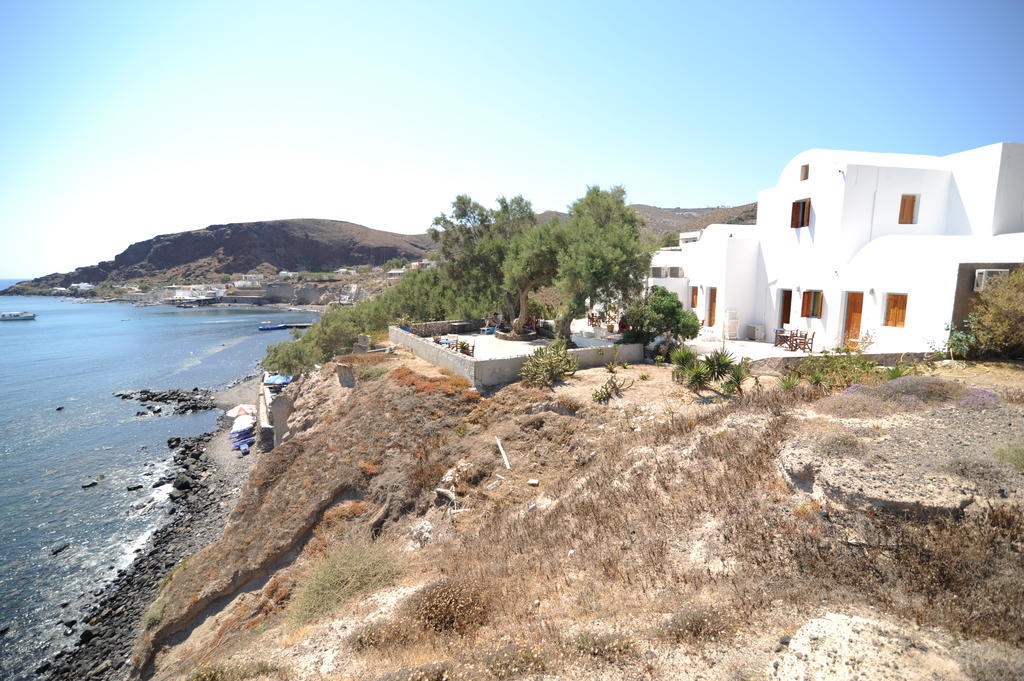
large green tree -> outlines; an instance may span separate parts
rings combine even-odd
[[[504,265],[510,245],[523,232],[536,225],[536,217],[529,202],[519,195],[510,199],[498,198],[498,209],[489,209],[474,201],[468,195],[460,195],[453,201],[451,215],[442,214],[436,218],[428,232],[433,241],[438,244],[442,270],[446,279],[457,289],[460,299],[468,301],[469,307],[493,310],[500,306],[510,318],[516,314],[515,293],[505,286]],[[465,313],[469,310],[463,309],[456,312]]]
[[[641,238],[642,217],[625,204],[625,190],[621,187],[604,190],[594,186],[571,206],[568,220],[564,223],[555,284],[564,298],[557,325],[558,335],[569,340],[569,327],[572,320],[585,314],[589,306],[601,305],[607,308],[619,307],[632,296],[640,295],[650,263],[653,245]]]
[[[515,237],[510,245],[504,265],[504,284],[507,289],[515,292],[518,304],[518,314],[513,323],[513,333],[521,334],[529,314],[529,294],[540,287],[550,285],[558,272],[559,254],[562,248],[562,237],[564,230],[556,219],[524,231]]]

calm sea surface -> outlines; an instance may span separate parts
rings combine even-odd
[[[289,331],[259,332],[256,327],[264,320],[306,322],[316,315],[264,308],[214,308],[136,307],[126,304],[83,303],[48,297],[0,297],[0,311],[31,311],[39,315],[35,321],[0,322],[0,628],[10,627],[0,638],[0,679],[18,678],[64,642],[59,617],[76,620],[86,595],[130,563],[134,551],[154,528],[166,520],[167,489],[150,487],[168,462],[167,437],[199,434],[213,429],[219,410],[193,415],[135,417],[139,404],[112,396],[114,391],[144,388],[218,388],[254,372],[267,344],[289,339]],[[53,557],[50,551],[66,542],[70,547]],[[99,485],[85,490],[81,484],[98,479]],[[128,484],[143,484],[143,489],[128,493]],[[0,289],[15,282],[0,279]],[[58,605],[71,602],[63,612]]]

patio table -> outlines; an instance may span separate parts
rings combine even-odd
[[[786,345],[789,341],[790,336],[790,332],[785,329],[781,328],[776,328],[774,331],[774,346],[778,347],[784,345]]]

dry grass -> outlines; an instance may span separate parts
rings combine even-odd
[[[362,543],[351,543],[340,547],[329,554],[311,572],[304,583],[296,590],[291,606],[291,619],[298,625],[333,613],[343,605],[360,596],[368,594],[392,584],[402,570],[400,563],[388,550],[376,544]]]
[[[426,377],[405,366],[400,366],[390,371],[390,376],[400,385],[410,387],[420,393],[439,393],[450,396],[458,395],[470,390],[471,384],[463,377],[455,375],[449,372],[442,376]]]
[[[607,662],[616,663],[636,659],[639,655],[636,645],[632,640],[623,634],[613,633],[582,633],[574,641],[575,648],[581,653]]]
[[[704,605],[687,605],[669,618],[659,631],[660,637],[674,643],[699,644],[711,643],[722,639],[734,626],[731,620],[732,614],[726,615],[719,609]],[[730,607],[727,602],[722,607],[726,608]]]
[[[482,626],[490,617],[493,597],[486,588],[477,583],[467,580],[445,579],[428,585],[416,593],[407,605],[409,616],[422,630],[436,632],[451,632],[464,635]]]
[[[994,454],[995,458],[1011,465],[1019,471],[1024,472],[1024,444],[1018,443],[999,448]]]
[[[258,678],[283,680],[287,679],[286,670],[280,666],[261,661],[235,665],[221,665],[207,666],[196,671],[188,676],[188,681],[245,681]]]

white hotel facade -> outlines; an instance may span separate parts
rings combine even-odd
[[[680,245],[656,252],[648,284],[666,286],[703,321],[702,337],[772,339],[774,328],[798,329],[814,334],[814,350],[851,345],[870,335],[872,353],[925,352],[944,343],[947,325],[960,323],[987,277],[1024,264],[1024,144],[1001,143],[946,156],[935,156],[811,150],[798,154],[783,170],[775,187],[758,192],[757,225],[711,225],[699,232],[680,234]]]

